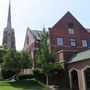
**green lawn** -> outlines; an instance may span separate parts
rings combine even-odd
[[[36,87],[24,86],[18,87],[8,86],[0,86],[0,90],[42,90],[44,89],[40,87]]]
[[[1,81],[0,82],[0,90],[43,90],[45,86],[45,85],[38,81],[34,79],[30,80],[27,80],[26,82],[26,80],[15,82]]]

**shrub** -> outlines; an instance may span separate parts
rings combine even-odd
[[[2,73],[3,79],[8,79],[14,75],[16,73],[13,71],[9,71],[11,70],[5,71],[7,70],[2,70]]]
[[[44,83],[46,83],[45,80],[46,82],[46,78],[44,74],[40,68],[36,68],[33,70],[33,74],[36,79]]]
[[[32,75],[21,75],[20,77],[19,75],[19,80],[31,79],[35,77]]]

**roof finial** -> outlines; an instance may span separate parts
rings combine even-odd
[[[10,0],[9,0],[9,4],[8,13],[7,25],[7,27],[11,27],[11,9]]]

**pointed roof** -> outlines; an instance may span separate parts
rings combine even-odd
[[[68,11],[56,24],[51,28],[55,28],[59,27],[62,22],[66,22],[66,20],[70,21],[71,23],[72,20],[76,21],[80,26],[81,24],[81,28],[82,26],[85,30],[86,31],[87,31],[76,18]]]
[[[8,14],[7,25],[7,27],[11,27],[11,9],[10,0],[9,3]]]
[[[36,39],[40,40],[39,34],[43,32],[42,31],[32,30],[31,31],[32,34],[35,38],[36,36]]]
[[[38,30],[31,30],[28,26],[27,30],[31,32],[32,36],[36,38],[38,40],[40,40],[39,34],[43,32],[44,31]]]
[[[59,25],[65,17],[70,16],[72,17],[73,15],[68,11],[59,21],[51,28],[55,28],[59,26]]]

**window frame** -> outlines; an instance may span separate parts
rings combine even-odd
[[[69,39],[70,43],[70,46],[75,47],[77,46],[76,39],[72,38]]]
[[[82,42],[82,47],[87,48],[88,46],[88,40],[86,39],[82,39],[81,44]],[[86,46],[86,44],[87,44],[87,45]]]
[[[68,33],[74,35],[75,33],[74,28],[68,28]]]
[[[64,40],[61,36],[60,38],[57,38],[57,45],[60,46],[64,46]],[[60,41],[59,42],[59,40],[60,40]]]
[[[74,34],[75,34],[74,26],[73,23],[68,23],[68,33],[73,35]]]

